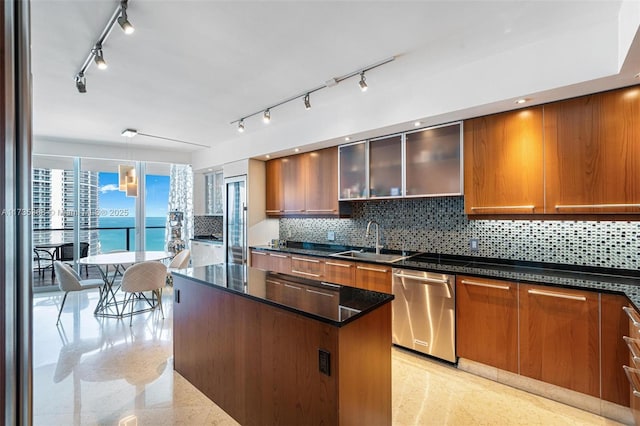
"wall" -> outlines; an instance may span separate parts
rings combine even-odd
[[[439,197],[441,198],[370,201],[355,203],[352,219],[280,219],[280,238],[295,241],[306,241],[327,243],[327,231],[335,231],[336,243],[348,245],[373,247],[374,237],[365,238],[366,226],[369,220],[376,220],[380,225],[383,247],[390,249],[461,255],[474,255],[485,257],[629,269],[640,270],[640,222],[528,220],[468,220],[464,212],[463,197]],[[479,252],[473,254],[469,249],[469,238],[479,238]]]

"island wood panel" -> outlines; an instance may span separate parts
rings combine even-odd
[[[521,110],[475,118],[464,122],[464,177],[465,213],[469,215],[504,214],[531,214],[544,212],[543,136],[542,107],[534,107]]]
[[[629,350],[623,339],[628,331],[628,318],[622,308],[628,305],[628,300],[626,296],[602,293],[601,298],[601,363],[602,399],[625,406],[629,406],[629,384],[622,365],[628,365],[629,357]]]
[[[518,284],[512,282],[473,277],[457,276],[456,281],[456,347],[458,356],[505,370],[518,373]]]
[[[339,209],[338,202],[338,147],[334,147],[307,153],[307,157],[306,196],[306,214],[315,216],[322,215],[336,215]]]
[[[376,264],[356,263],[355,280],[355,287],[386,293],[392,293],[392,286],[391,275],[392,267],[390,266]]]
[[[284,207],[284,214],[291,215],[304,214],[306,210],[306,171],[307,159],[305,155],[294,155],[281,159],[283,193]]]
[[[519,326],[520,344],[520,374],[600,398],[599,294],[595,292],[520,284],[520,322]],[[531,294],[530,291],[547,293],[549,295]]]
[[[338,260],[327,258],[324,262],[324,281],[343,285],[354,286],[355,280],[355,263],[353,262]]]
[[[353,322],[340,329],[338,342],[340,357],[338,364],[340,380],[338,386],[338,391],[340,396],[339,417],[340,425],[391,425],[391,353],[390,348],[392,343],[391,322],[391,304],[388,303],[357,322]],[[359,365],[359,368],[340,368],[349,365]],[[361,383],[369,383],[364,388]],[[372,371],[377,372],[373,376]]]
[[[544,105],[544,116],[546,213],[552,214],[591,213],[640,213],[640,207],[591,208],[571,206],[611,204],[640,204],[640,87],[635,87],[595,94]]]
[[[266,162],[265,167],[265,178],[266,214],[269,216],[278,216],[284,214],[284,193],[282,173],[282,159],[274,159]]]

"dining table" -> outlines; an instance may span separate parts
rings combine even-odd
[[[124,297],[119,301],[117,297],[118,286],[116,289],[117,279],[123,275],[127,267],[134,264],[149,261],[160,261],[171,258],[173,254],[165,251],[119,251],[88,256],[79,259],[77,264],[84,265],[96,266],[99,271],[104,282],[103,290],[95,312],[97,316],[121,318],[125,315],[120,308],[124,303]]]

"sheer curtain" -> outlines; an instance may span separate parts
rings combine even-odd
[[[188,242],[193,235],[193,174],[191,165],[178,165],[172,164],[170,171],[170,183],[168,205],[168,212],[178,211],[183,213],[181,238],[184,242],[186,248]],[[172,237],[171,221],[167,220],[166,229],[166,237],[165,239],[168,243]]]

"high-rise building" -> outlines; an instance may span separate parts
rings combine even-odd
[[[76,208],[74,196],[74,170],[34,168],[32,182],[33,212],[32,216],[33,230],[33,242],[34,246],[38,244],[72,242],[75,217],[79,217],[80,240],[90,244],[90,254],[99,253],[99,231],[95,230],[99,223],[99,172],[85,171],[80,171],[79,200],[80,208]]]

